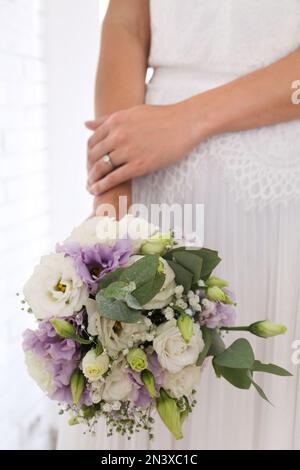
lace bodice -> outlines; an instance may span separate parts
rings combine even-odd
[[[149,63],[154,69],[154,76],[148,88],[147,103],[164,104],[178,101],[192,95],[220,85],[273,62],[286,55],[300,46],[300,0],[196,0],[150,0],[151,14],[152,42]],[[300,120],[254,130],[218,136],[201,145],[191,154],[187,160],[179,163],[169,170],[170,182],[177,179],[180,172],[187,174],[196,171],[201,157],[214,158],[230,187],[240,198],[244,198],[248,205],[262,205],[279,201],[286,201],[300,197]]]

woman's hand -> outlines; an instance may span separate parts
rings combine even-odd
[[[88,148],[88,189],[91,194],[98,196],[124,182],[162,169],[183,158],[206,137],[204,130],[199,132],[199,120],[194,118],[190,101],[164,106],[142,105],[127,109],[99,119],[85,123],[89,129],[94,130],[93,136],[89,139]],[[110,165],[104,162],[102,158],[108,153],[115,168],[112,172]]]

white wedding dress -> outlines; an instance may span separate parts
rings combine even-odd
[[[238,297],[238,323],[243,325],[264,317],[288,325],[288,334],[268,341],[257,338],[250,338],[259,358],[265,362],[277,362],[295,373],[293,379],[257,375],[257,379],[276,407],[269,405],[258,397],[255,390],[243,391],[235,389],[222,379],[217,380],[208,368],[203,372],[197,407],[186,423],[184,429],[184,439],[176,442],[157,418],[155,443],[150,443],[145,434],[138,435],[130,442],[117,436],[107,439],[104,423],[98,424],[96,438],[82,436],[82,428],[67,428],[63,423],[58,444],[59,449],[293,449],[300,449],[300,386],[299,367],[292,363],[292,342],[300,337],[300,120],[264,128],[214,137],[203,143],[184,160],[163,171],[137,180],[134,185],[134,200],[149,205],[153,203],[205,203],[205,245],[218,250],[223,260],[219,273],[229,280]],[[223,84],[279,59],[300,46],[300,0],[185,0],[151,0],[152,45],[149,64],[154,68],[154,75],[148,87],[146,102],[153,104],[169,104]]]

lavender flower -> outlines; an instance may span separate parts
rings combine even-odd
[[[25,352],[31,352],[44,361],[47,370],[51,377],[52,384],[50,398],[67,403],[72,403],[72,397],[70,387],[70,378],[77,365],[80,358],[80,346],[72,340],[62,338],[58,336],[50,322],[40,322],[38,330],[34,331],[27,329],[24,334],[23,348]],[[90,404],[89,394],[87,390],[81,398],[80,404]]]
[[[229,304],[224,304],[220,302],[212,302],[206,299],[205,298],[202,302],[204,308],[200,315],[200,323],[212,329],[223,327],[229,327],[235,325],[236,315],[236,310],[234,306]]]
[[[116,242],[116,244],[112,247],[101,244],[85,247],[81,246],[76,242],[67,242],[63,245],[57,245],[56,250],[59,253],[63,252],[66,256],[70,256],[74,261],[77,273],[82,280],[88,287],[90,293],[96,294],[99,282],[107,273],[114,271],[119,267],[126,265],[132,252],[132,242],[128,239],[123,239]]]

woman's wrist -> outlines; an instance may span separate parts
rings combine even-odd
[[[223,111],[223,102],[224,100],[220,89],[214,89],[209,91],[196,95],[178,104],[181,108],[182,112],[189,121],[189,124],[191,128],[192,137],[196,143],[196,145],[200,143],[204,140],[225,131],[226,127],[225,118],[225,114]]]

